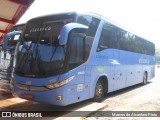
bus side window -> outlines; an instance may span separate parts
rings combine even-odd
[[[127,45],[128,47],[127,43],[128,39],[127,41],[125,34],[126,36],[127,32],[121,29],[119,29],[119,36],[118,36],[120,47],[119,49],[122,50],[126,50],[127,52]]]
[[[82,15],[78,17],[77,22],[84,25],[88,26],[88,28],[85,33],[86,36],[85,41],[85,60],[87,60],[90,54],[91,47],[93,43],[94,38],[98,28],[100,21],[101,20],[94,17],[86,15]]]
[[[85,59],[86,61],[89,57],[90,51],[92,46],[93,40],[95,38],[88,36],[86,36],[85,39]]]
[[[86,36],[89,36],[94,38],[98,27],[100,22],[100,20],[91,16],[86,16],[88,15],[84,16],[79,16],[77,22],[84,25],[88,26],[88,30],[86,32]]]
[[[98,45],[97,51],[101,51],[105,49],[111,48],[115,48],[116,38],[116,32],[113,26],[112,26],[107,23],[105,23],[102,30],[100,38]]]

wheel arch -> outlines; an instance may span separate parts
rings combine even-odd
[[[96,79],[96,81],[95,79],[92,85],[93,85],[93,86],[91,90],[91,98],[95,97],[94,96],[95,88],[98,81],[101,80],[104,84],[105,93],[109,92],[108,91],[108,78],[106,74],[103,74],[99,75]]]

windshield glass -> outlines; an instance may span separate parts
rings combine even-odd
[[[16,67],[16,72],[22,75],[33,77],[39,76],[44,77],[59,73],[63,66],[64,56],[64,50],[62,46],[50,46],[46,44],[38,44],[29,42],[25,42],[23,45],[19,45],[18,47]]]
[[[57,44],[58,42],[60,31],[61,29],[64,25],[73,21],[73,19],[62,19],[64,20],[48,21],[43,21],[43,22],[39,20],[39,21],[28,23],[24,33],[23,36],[23,40],[26,41],[31,41],[35,43],[39,42],[40,43],[44,43],[54,45],[52,44]]]
[[[16,51],[17,51],[16,60],[15,72],[20,75],[30,77],[46,77],[56,75],[61,73],[62,71],[63,66],[64,62],[64,47],[59,45],[59,36],[61,28],[66,24],[73,21],[73,19],[62,19],[64,20],[48,21],[41,21],[28,23],[24,32],[22,41],[18,45]]]

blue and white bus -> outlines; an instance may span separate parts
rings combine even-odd
[[[11,93],[10,84],[11,74],[13,67],[14,52],[16,47],[16,45],[20,37],[21,33],[20,31],[12,31],[14,32],[10,32],[5,35],[3,39],[3,48],[0,53],[0,71],[1,69],[0,74],[0,87],[1,91],[2,91],[6,93]]]
[[[92,13],[83,13],[81,14],[73,12],[74,13],[67,13],[44,16],[35,18],[28,21],[22,35],[22,37],[16,48],[15,60],[15,64],[11,82],[13,95],[22,98],[40,102],[63,106],[82,101],[88,99],[93,98],[94,101],[99,102],[102,100],[105,94],[114,91],[130,86],[141,83],[146,84],[148,80],[154,78],[155,60],[154,56],[155,52],[155,46],[153,43],[131,33],[100,15]]]
[[[11,93],[10,84],[11,73],[13,68],[14,50],[15,52],[16,45],[19,40],[21,33],[21,32],[23,29],[25,25],[26,24],[19,24],[17,25],[16,25],[4,36],[3,41],[3,48],[0,52],[0,87],[1,91],[5,92],[6,93]]]

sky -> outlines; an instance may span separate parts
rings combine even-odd
[[[111,20],[116,23],[132,31],[142,37],[151,41],[155,43],[156,47],[160,49],[160,20],[160,0],[35,0],[34,2],[18,22],[18,24],[27,22],[30,19],[39,16],[50,14],[58,13],[75,11],[80,12],[92,12],[100,14]]]

